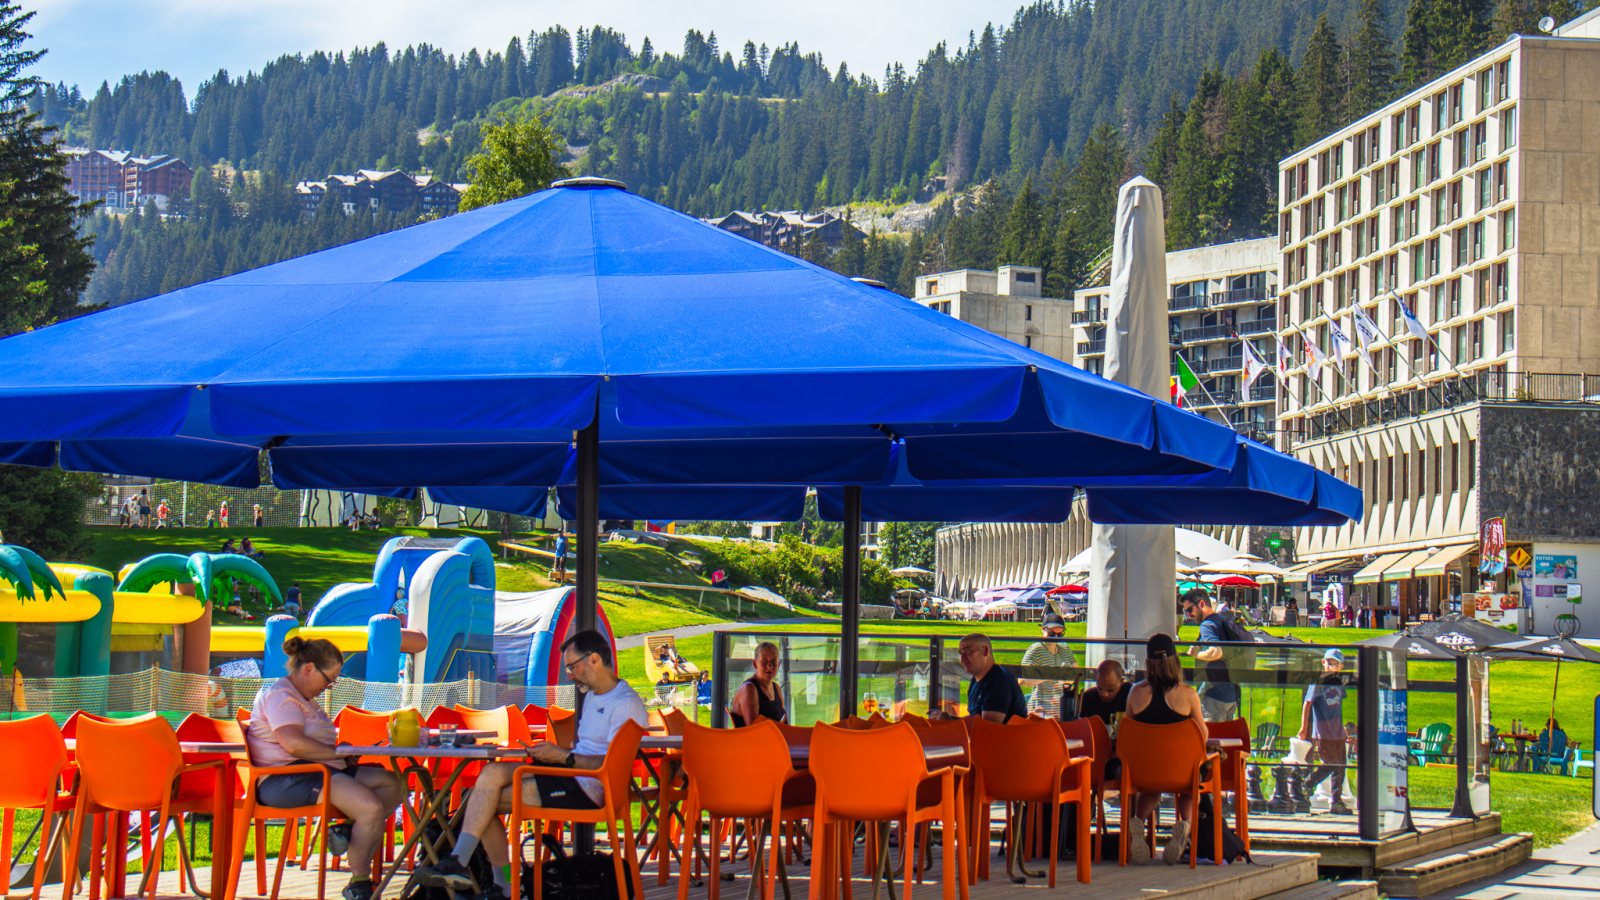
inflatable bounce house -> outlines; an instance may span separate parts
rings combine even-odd
[[[576,611],[576,590],[570,586],[529,593],[502,593],[497,596],[494,647],[502,683],[531,687],[569,684],[559,648],[572,632]],[[615,661],[615,640],[607,619],[602,609],[597,611],[599,628],[611,645]]]

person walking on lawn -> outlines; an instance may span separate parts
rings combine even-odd
[[[602,795],[601,783],[594,778],[539,775],[524,778],[519,786],[511,784],[515,771],[522,762],[485,764],[468,799],[453,852],[436,865],[418,867],[413,875],[422,885],[449,889],[459,893],[475,890],[466,863],[481,845],[494,873],[495,884],[481,887],[489,900],[505,900],[508,887],[503,869],[510,861],[508,840],[501,816],[512,811],[512,790],[521,790],[524,804],[561,809],[597,809]],[[649,722],[643,701],[631,686],[618,678],[609,642],[598,631],[588,630],[576,633],[562,645],[563,662],[576,689],[586,694],[577,725],[575,746],[569,749],[547,741],[534,745],[528,755],[533,764],[591,769],[600,768],[615,733],[630,719],[646,728]]]

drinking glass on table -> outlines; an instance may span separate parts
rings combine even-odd
[[[454,747],[456,744],[456,725],[452,723],[446,723],[440,725],[438,738],[440,747]]]
[[[862,708],[865,716],[870,717],[878,708],[878,699],[875,693],[871,692],[864,693],[862,701]]]

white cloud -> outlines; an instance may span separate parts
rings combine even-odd
[[[179,76],[191,98],[197,85],[223,67],[235,75],[255,69],[285,53],[343,50],[384,41],[392,48],[425,42],[457,54],[471,48],[502,50],[511,37],[559,23],[571,28],[598,24],[624,32],[635,50],[647,35],[657,49],[677,51],[686,30],[716,31],[721,48],[737,53],[747,39],[772,46],[797,40],[803,52],[821,52],[831,69],[845,60],[854,73],[880,76],[886,63],[900,61],[911,70],[938,41],[964,47],[969,31],[981,31],[987,21],[1009,22],[1020,0],[817,0],[804,4],[785,2],[713,3],[702,0],[668,3],[633,0],[592,0],[577,6],[545,0],[478,0],[451,13],[450,7],[422,0],[346,0],[274,0],[268,3],[222,3],[211,0],[167,0],[158,4],[123,4],[97,0],[39,0],[39,14],[31,25],[37,44],[51,51],[33,72],[44,79],[78,84],[90,94],[100,82],[143,70],[165,70]]]

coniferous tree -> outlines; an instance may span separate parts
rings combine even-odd
[[[1345,68],[1339,43],[1325,15],[1319,20],[1309,39],[1297,80],[1298,86],[1303,99],[1296,134],[1297,142],[1303,146],[1313,143],[1345,123],[1344,107],[1347,91],[1344,81]]]
[[[997,261],[1002,265],[1045,266],[1050,247],[1046,237],[1046,224],[1042,199],[1034,188],[1032,178],[1028,177],[1014,200],[1005,220]]]
[[[1350,39],[1348,54],[1350,76],[1346,107],[1346,120],[1353,120],[1376,110],[1389,100],[1394,91],[1395,63],[1389,34],[1385,0],[1361,0],[1357,15],[1358,27]]]
[[[1400,80],[1402,87],[1409,88],[1429,81],[1441,71],[1437,53],[1436,41],[1431,29],[1435,26],[1435,7],[1439,0],[1411,0],[1407,10],[1406,20],[1401,39],[1400,64]]]

